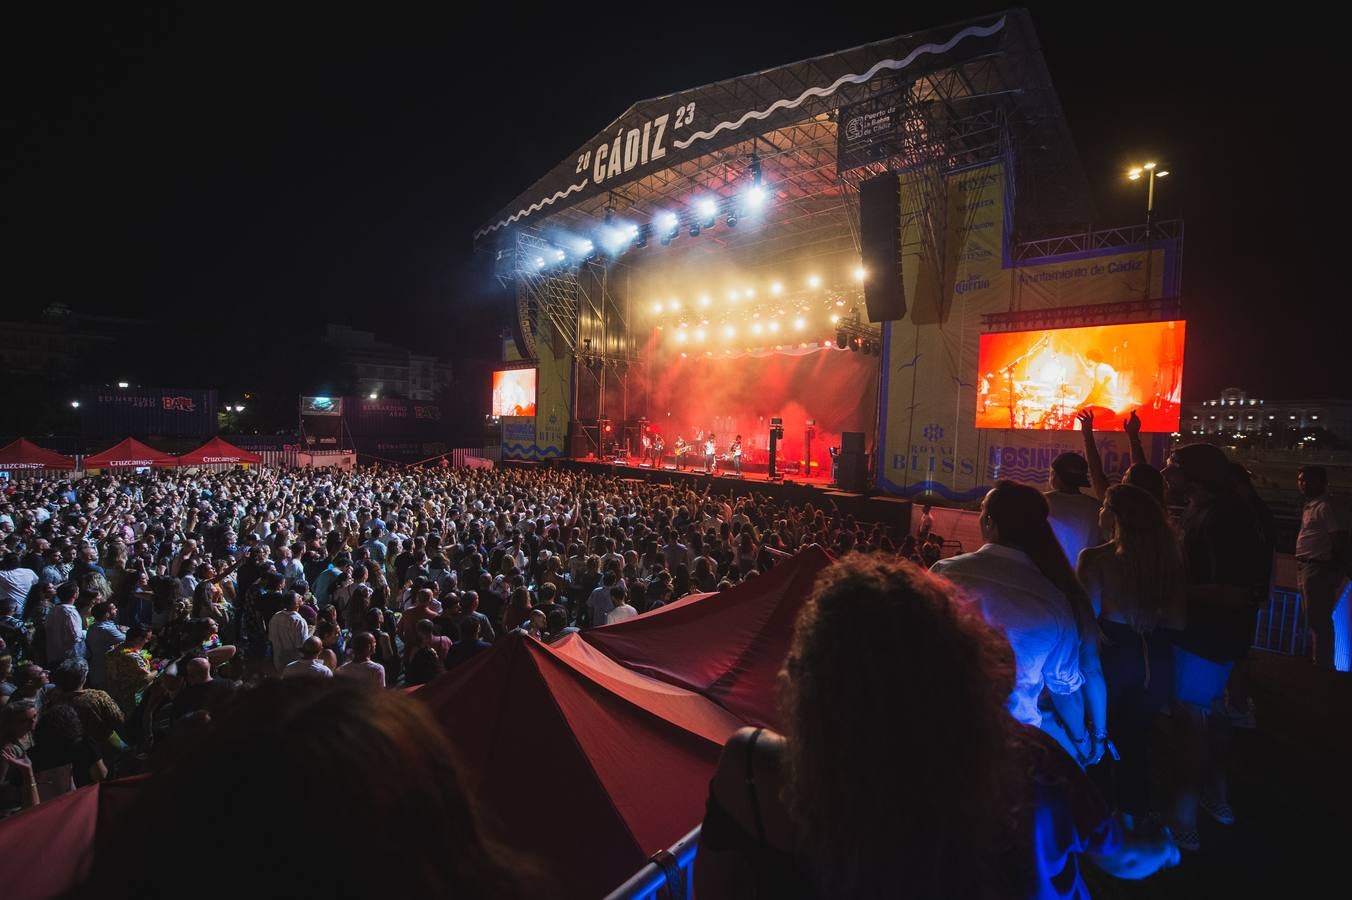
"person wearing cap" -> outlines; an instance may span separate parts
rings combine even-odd
[[[1085,548],[1101,545],[1104,541],[1099,525],[1100,501],[1080,490],[1090,485],[1088,462],[1083,456],[1068,451],[1057,456],[1052,463],[1050,477],[1053,490],[1045,493],[1049,509],[1049,520],[1058,542],[1072,566]]]

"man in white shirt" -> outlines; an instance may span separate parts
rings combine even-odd
[[[1081,488],[1089,486],[1088,464],[1085,458],[1078,454],[1067,452],[1059,455],[1052,463],[1050,480],[1053,490],[1044,494],[1048,503],[1050,524],[1071,566],[1077,563],[1080,552],[1086,548],[1100,545],[1104,541],[1099,527],[1100,501],[1081,492]]]
[[[601,585],[594,589],[588,597],[587,604],[590,614],[590,620],[593,627],[602,625],[607,623],[607,618],[614,605],[611,599],[611,591],[617,584],[618,578],[613,570],[604,574]]]
[[[354,637],[352,646],[353,652],[353,659],[339,667],[336,673],[337,677],[382,689],[386,684],[384,667],[371,659],[376,647],[376,638],[370,632],[361,632]]]
[[[0,599],[12,599],[21,609],[31,589],[39,579],[37,574],[30,569],[21,566],[18,554],[10,552],[6,554],[0,568]]]
[[[57,602],[48,613],[45,624],[48,660],[48,667],[54,667],[63,660],[71,658],[84,658],[86,633],[81,615],[74,605],[79,595],[78,586],[71,580],[58,585],[56,598]]]
[[[1321,466],[1302,466],[1298,472],[1297,482],[1301,493],[1305,498],[1295,550],[1298,564],[1298,581],[1306,605],[1309,627],[1313,640],[1313,655],[1316,666],[1327,671],[1334,671],[1334,633],[1333,616],[1345,577],[1345,559],[1340,558],[1347,545],[1347,529],[1340,524],[1336,510],[1327,494],[1327,471]]]
[[[610,596],[612,607],[605,620],[606,624],[612,624],[632,618],[638,615],[636,608],[627,603],[627,595],[624,588],[617,585],[610,589]]]
[[[318,637],[311,636],[304,641],[300,650],[300,658],[291,662],[283,669],[281,677],[285,679],[300,678],[317,678],[324,679],[333,677],[333,672],[323,663],[319,661],[318,657],[323,648],[322,643]]]
[[[1005,633],[1015,657],[1016,681],[1008,703],[1011,714],[1022,723],[1043,727],[1037,700],[1044,686],[1054,694],[1072,695],[1085,681],[1079,665],[1080,643],[1076,620],[1066,596],[1042,574],[1027,553],[1006,543],[1021,539],[1021,535],[1002,535],[988,508],[995,490],[982,503],[981,531],[985,543],[978,551],[935,562],[932,571],[957,585],[968,600],[977,604],[985,620]],[[1030,493],[1036,501],[1035,490],[1012,484],[1008,489]]]
[[[281,675],[288,664],[297,659],[302,645],[310,636],[308,625],[297,611],[300,601],[299,595],[294,592],[287,592],[283,599],[283,606],[271,618],[268,624],[268,639],[272,646],[273,660],[276,673]]]

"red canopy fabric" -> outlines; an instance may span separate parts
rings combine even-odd
[[[701,818],[708,784],[724,742],[743,723],[700,696],[627,670],[572,636],[552,647],[512,632],[486,652],[412,695],[429,705],[458,749],[466,781],[509,843],[553,879],[554,896],[586,898],[605,896],[645,863],[651,854],[672,844]]]
[[[264,461],[258,454],[236,447],[217,436],[213,438],[197,449],[179,456],[178,461],[181,466],[191,466],[229,464],[260,464]]]
[[[627,668],[705,696],[748,723],[779,729],[780,724],[776,701],[778,673],[786,659],[797,615],[806,601],[820,572],[833,562],[829,554],[814,546],[758,576],[721,593],[690,596],[641,616],[585,632],[584,640]]]
[[[117,818],[134,799],[147,776],[137,776],[90,785],[60,796],[0,821],[0,860],[3,864],[0,882],[6,889],[5,896],[30,900],[49,900],[63,896],[80,885],[93,862],[98,835],[117,827]]]
[[[26,439],[21,438],[0,449],[0,470],[35,470],[56,469],[69,470],[75,468],[75,462],[70,458],[32,443]]]
[[[145,467],[149,466],[162,467],[173,467],[179,465],[176,457],[153,448],[133,438],[128,438],[102,452],[84,458],[84,467],[92,468]]]

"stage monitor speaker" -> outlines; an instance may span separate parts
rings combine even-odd
[[[841,452],[846,453],[865,454],[864,432],[843,432],[841,440]]]
[[[868,488],[867,456],[862,453],[842,452],[835,458],[836,475],[835,480],[837,487],[842,490],[854,492],[865,492]]]
[[[568,441],[568,458],[579,459],[587,457],[591,449],[590,443],[581,422],[574,421],[569,424]]]
[[[863,181],[859,190],[862,261],[865,274],[864,287],[865,301],[868,317],[871,322],[898,320],[905,316],[907,307],[902,276],[901,237],[901,196],[900,177],[895,173],[886,173]]]

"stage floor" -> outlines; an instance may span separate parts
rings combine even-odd
[[[773,497],[776,501],[802,505],[809,502],[831,514],[848,515],[863,523],[881,523],[887,525],[895,542],[910,532],[911,502],[904,498],[883,494],[869,494],[837,490],[827,477],[805,478],[801,476],[788,476],[783,480],[770,481],[765,473],[748,473],[743,477],[721,473],[711,477],[702,469],[676,471],[673,467],[658,469],[627,464],[593,458],[569,459],[557,458],[539,462],[517,463],[504,460],[503,465],[542,465],[670,485],[702,491],[712,481],[713,494],[733,497],[755,495]]]
[[[685,466],[679,469],[670,462],[665,463],[659,468],[641,462],[638,458],[618,459],[599,458],[592,456],[576,459],[580,462],[610,466],[620,469],[631,469],[642,472],[663,472],[674,474],[708,477],[710,473],[702,466]],[[829,471],[822,473],[814,473],[810,476],[800,473],[782,474],[776,483],[798,484],[824,488],[834,487]],[[729,467],[719,467],[714,474],[715,478],[752,483],[772,483],[767,471],[752,471],[750,467],[745,467],[739,476]]]

